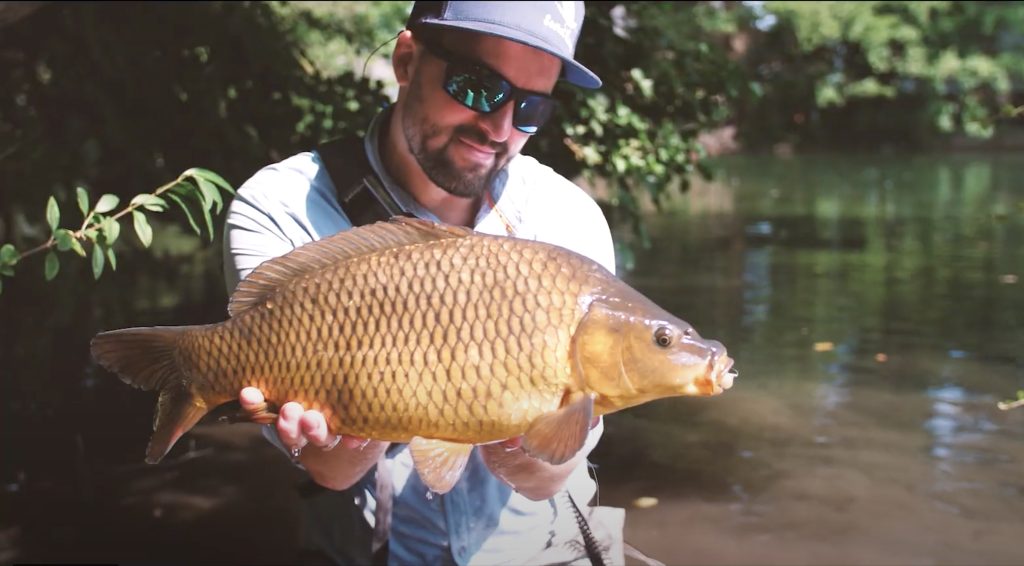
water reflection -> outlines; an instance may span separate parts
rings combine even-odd
[[[953,464],[974,464],[997,459],[1006,461],[1007,456],[988,455],[976,448],[984,442],[986,436],[1000,429],[986,414],[985,409],[990,409],[996,400],[992,396],[971,394],[959,386],[947,385],[928,389],[927,394],[932,400],[932,416],[924,423],[924,427],[933,437],[931,455],[939,461],[935,468],[942,472],[951,473],[955,471]]]
[[[620,503],[637,494],[659,496],[661,510],[635,510],[627,522],[630,538],[664,560],[685,563],[1017,563],[1024,520],[1020,466],[1024,459],[1024,414],[999,412],[994,404],[1024,386],[1024,295],[1016,277],[1024,271],[1024,185],[1024,158],[1016,156],[921,157],[818,156],[789,160],[748,157],[721,160],[722,178],[682,198],[676,215],[654,220],[655,249],[638,254],[633,282],[706,334],[724,341],[741,375],[734,388],[718,399],[675,401],[608,420],[608,439],[598,449],[606,481],[617,482]],[[659,525],[663,522],[689,527],[696,521],[713,525],[680,545]],[[717,192],[732,205],[710,207],[700,201]],[[685,277],[670,279],[671,266],[685,265]]]
[[[770,299],[772,295],[772,281],[770,276],[771,260],[771,250],[766,248],[752,250],[744,254],[743,285],[743,315],[741,323],[744,328],[751,328],[767,319],[770,313]]]

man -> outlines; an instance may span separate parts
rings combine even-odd
[[[400,89],[395,103],[373,120],[363,143],[369,162],[391,199],[419,218],[472,227],[479,232],[533,239],[563,246],[592,258],[614,272],[614,255],[608,224],[596,204],[582,189],[519,151],[550,115],[553,101],[548,96],[560,79],[585,88],[599,88],[601,80],[572,58],[583,21],[583,2],[417,2],[393,52],[392,65]],[[379,520],[378,491],[394,490],[390,500],[391,520],[386,550],[390,563],[539,563],[559,558],[556,543],[580,534],[574,516],[559,493],[566,489],[581,506],[592,498],[596,488],[588,473],[586,459],[602,434],[604,424],[596,420],[584,448],[570,461],[557,467],[525,455],[514,440],[476,447],[463,475],[450,493],[431,497],[413,469],[409,450],[380,441],[339,437],[329,434],[323,415],[293,402],[281,405],[276,423],[264,428],[269,439],[291,454],[317,484],[334,491],[320,506],[318,531],[326,553],[336,561],[349,563],[369,560],[371,529]],[[263,169],[241,186],[226,219],[225,270],[229,292],[260,263],[309,242],[352,227],[318,152],[305,152]],[[254,411],[264,400],[259,390],[248,388],[239,394],[243,407]]]

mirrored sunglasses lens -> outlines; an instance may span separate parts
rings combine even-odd
[[[519,130],[525,133],[534,134],[546,123],[553,113],[555,102],[553,99],[539,96],[528,96],[518,102],[516,106],[513,118],[513,125]]]
[[[489,77],[478,72],[453,69],[445,85],[445,90],[456,100],[467,107],[476,111],[484,113],[493,112],[502,106],[510,95],[511,87],[496,77]]]

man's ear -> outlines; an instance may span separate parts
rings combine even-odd
[[[399,87],[405,87],[409,85],[418,58],[417,56],[418,50],[410,30],[404,30],[398,36],[392,58],[392,62],[394,74]]]

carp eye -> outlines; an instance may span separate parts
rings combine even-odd
[[[672,345],[673,341],[673,336],[670,328],[662,326],[658,328],[654,333],[654,341],[659,347],[666,348]]]

